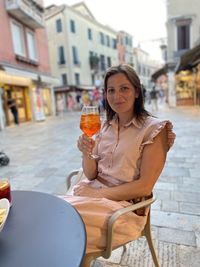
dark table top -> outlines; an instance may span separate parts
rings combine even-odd
[[[84,224],[78,212],[67,202],[55,196],[44,193],[29,191],[12,191],[12,200],[13,204],[11,208],[4,228],[0,234],[0,267],[80,267],[84,257],[86,245],[86,234]]]

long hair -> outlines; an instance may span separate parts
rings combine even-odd
[[[145,110],[144,105],[144,100],[142,91],[142,87],[140,81],[140,80],[134,69],[129,65],[125,64],[121,64],[119,65],[110,67],[107,71],[104,78],[104,91],[106,95],[107,93],[107,83],[109,78],[114,75],[120,73],[124,74],[129,81],[134,87],[135,89],[138,93],[138,98],[135,99],[135,102],[133,108],[133,116],[135,116],[137,120],[143,122],[144,118],[151,115],[148,111]],[[110,106],[107,100],[107,97],[105,97],[105,105],[107,120],[108,122],[111,121],[116,113]]]

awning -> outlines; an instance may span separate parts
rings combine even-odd
[[[189,70],[196,66],[200,60],[200,44],[198,45],[192,49],[191,49],[182,55],[179,62],[176,67],[176,73],[182,70]]]
[[[85,90],[90,91],[95,89],[95,86],[79,85],[77,86],[78,85],[74,86],[75,88],[81,90]]]
[[[68,86],[58,86],[60,87],[55,87],[53,88],[54,92],[58,92],[56,93],[60,92],[58,93],[66,92],[70,91],[70,87]]]
[[[17,76],[10,75],[8,74],[4,71],[0,71],[0,83],[3,84],[15,85],[22,86],[30,86],[32,82],[30,78],[21,77]]]
[[[49,84],[54,86],[59,84],[59,79],[56,78],[50,75],[46,75],[40,72],[36,72],[24,70],[8,66],[1,64],[1,65],[5,71],[6,74],[12,77],[19,78],[28,78],[30,81],[30,78],[33,82],[37,82],[39,79],[41,83],[48,84]]]
[[[80,85],[76,86],[78,85],[70,85],[66,86],[62,85],[64,86],[58,86],[54,87],[54,92],[61,92],[74,91],[78,90],[82,91],[86,90],[87,91],[91,91],[95,89],[95,86],[90,86]]]

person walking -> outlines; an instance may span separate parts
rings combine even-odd
[[[155,84],[150,92],[151,101],[152,111],[158,111],[158,91],[156,89]]]
[[[56,101],[57,108],[57,112],[58,116],[64,117],[62,116],[64,116],[65,104],[64,100],[62,95],[58,95],[57,98],[57,103]]]
[[[18,110],[17,105],[15,99],[12,98],[12,94],[10,90],[8,91],[7,92],[7,103],[8,107],[9,107],[14,119],[15,124],[19,125],[19,121]]]

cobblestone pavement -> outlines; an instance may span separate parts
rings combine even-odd
[[[162,108],[155,115],[162,118],[168,118],[173,122],[175,131],[177,136],[176,141],[172,149],[170,150],[164,170],[155,187],[155,193],[157,200],[152,207],[152,215],[153,235],[160,262],[162,267],[200,267],[200,176],[199,172],[200,150],[200,107],[184,107],[175,109]],[[43,122],[39,122],[35,123],[31,122],[9,127],[0,133],[0,150],[3,150],[10,158],[10,165],[0,168],[0,177],[6,176],[10,178],[12,189],[33,190],[45,192],[53,194],[62,194],[66,192],[65,183],[65,179],[66,175],[69,171],[80,167],[81,161],[80,153],[76,148],[76,141],[79,134],[81,133],[79,129],[79,112],[66,113],[64,117],[52,117]],[[117,267],[123,266],[130,267],[149,267],[153,266],[152,260],[145,240],[143,238],[131,243],[128,247],[127,252],[123,255],[121,249],[116,250],[109,260],[99,259],[94,262],[93,267],[104,267],[108,266]]]

